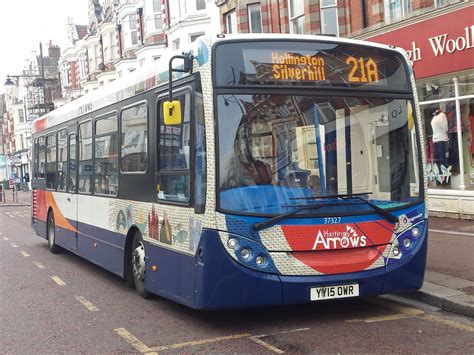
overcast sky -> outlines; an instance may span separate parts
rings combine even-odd
[[[55,44],[62,46],[66,43],[66,25],[68,17],[73,17],[75,24],[88,24],[88,0],[0,0],[0,93],[4,93],[4,84],[7,74],[14,75],[20,74],[26,59],[30,58],[34,49],[39,55],[39,42],[43,42],[43,55],[47,55],[47,49],[50,39]]]

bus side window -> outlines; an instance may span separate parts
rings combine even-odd
[[[77,167],[76,160],[76,134],[74,133],[69,135],[69,139],[68,170],[68,192],[71,193],[76,193],[76,165]]]
[[[132,107],[124,109],[121,113],[121,172],[145,172],[148,167],[148,120],[147,107],[146,102]]]
[[[203,97],[201,93],[196,92],[195,97],[195,155],[195,179],[194,183],[195,189],[195,213],[204,213],[205,211],[207,179],[206,154],[206,145],[205,122],[205,118]]]
[[[78,191],[81,193],[85,193],[90,194],[92,191],[92,178],[93,174],[92,157],[92,121],[88,121],[79,125],[79,161],[78,170],[79,174],[78,185]]]
[[[57,154],[56,145],[56,132],[51,134],[46,137],[46,162],[45,166],[46,174],[46,189],[56,189],[56,178],[57,170],[56,163],[57,157],[56,152]]]
[[[36,179],[38,178],[38,148],[39,150],[38,138],[35,138],[34,141],[33,145],[34,149],[33,154],[33,178]]]
[[[67,173],[67,133],[66,129],[61,129],[63,130],[58,131],[57,144],[58,151],[57,172],[57,191],[66,191]]]
[[[43,136],[38,138],[38,150],[37,148],[38,154],[37,174],[36,178],[40,179],[44,179],[45,175],[45,166],[46,162],[45,151],[45,137]]]
[[[174,100],[181,102],[181,114],[182,120],[179,125],[165,125],[163,111],[163,102],[159,102],[160,117],[158,150],[159,154],[159,162],[157,188],[158,199],[176,202],[186,203],[190,201],[190,157],[191,123],[190,119],[191,109],[191,105],[190,92],[176,94]]]
[[[114,114],[103,118],[97,119],[95,123],[96,127],[95,128],[94,143],[95,151],[94,150],[95,181],[94,194],[117,195],[118,191],[118,134],[117,117],[115,113]]]

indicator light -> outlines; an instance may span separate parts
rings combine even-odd
[[[262,256],[260,255],[258,256],[257,256],[255,261],[258,266],[262,266],[264,264],[265,260],[266,259]]]
[[[411,245],[411,240],[409,238],[405,238],[403,241],[403,245],[405,248],[409,248]]]
[[[396,257],[398,257],[400,254],[400,250],[398,246],[395,246],[392,251],[393,255]]]

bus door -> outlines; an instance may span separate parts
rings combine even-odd
[[[77,250],[78,226],[77,185],[77,137],[76,133],[71,133],[68,137],[68,160],[67,183],[67,200],[69,215],[68,219],[72,229],[70,238],[68,238],[69,243],[68,248],[73,250]]]

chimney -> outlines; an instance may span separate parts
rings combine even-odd
[[[48,56],[51,57],[59,58],[61,56],[60,52],[60,48],[56,45],[54,45],[53,46],[52,41],[49,42],[48,52]]]

